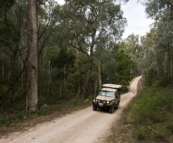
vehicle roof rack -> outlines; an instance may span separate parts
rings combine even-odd
[[[103,84],[103,87],[111,88],[115,89],[119,89],[122,88],[122,85],[114,84]]]

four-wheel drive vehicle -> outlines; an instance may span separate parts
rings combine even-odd
[[[119,91],[122,87],[122,85],[112,84],[103,84],[102,88],[99,93],[99,95],[95,98],[94,98],[92,102],[93,106],[93,111],[96,111],[98,107],[99,108],[102,108],[107,110],[108,109],[110,113],[113,113],[115,108],[118,109],[120,101],[120,98]]]

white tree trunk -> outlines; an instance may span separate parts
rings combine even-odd
[[[26,111],[31,113],[32,112],[36,112],[37,108],[38,98],[37,75],[38,71],[37,46],[37,0],[28,0],[28,53],[27,70],[27,87],[26,104]]]

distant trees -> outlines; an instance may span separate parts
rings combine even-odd
[[[134,68],[134,63],[129,55],[128,55],[122,50],[120,50],[120,51],[116,53],[115,58],[116,68],[117,78],[116,82],[117,80],[117,83],[128,86],[128,85],[130,81],[133,77],[132,72],[133,66]]]
[[[163,1],[160,0],[156,1],[152,0],[152,1],[148,0],[142,3],[146,6],[146,12],[150,18],[156,19],[149,33],[142,37],[140,37],[136,35],[129,35],[129,37],[122,42],[121,46],[125,51],[125,52],[130,54],[132,59],[135,63],[135,66],[133,70],[134,73],[143,74],[147,76],[148,76],[148,80],[150,85],[152,82],[151,77],[152,75],[154,80],[161,79],[165,79],[167,83],[168,83],[172,82],[173,72],[173,42],[172,40],[173,36],[172,31],[173,33],[173,6],[171,2],[173,1],[169,0]]]
[[[155,31],[153,30],[150,32],[156,32],[153,34],[155,34],[153,38],[154,41],[153,46],[154,53],[156,57],[157,66],[158,68],[157,69],[158,75],[162,75],[163,74],[169,77],[172,77],[173,75],[173,40],[172,42],[173,34],[172,35],[173,27],[172,28],[173,21],[173,6],[171,2],[173,2],[170,0],[168,1],[163,1],[165,2],[159,1],[156,2],[152,1],[148,1],[145,3],[144,3],[146,6],[146,11],[149,15],[149,16],[154,18],[158,21],[156,21],[154,27]],[[154,7],[152,7],[152,5],[157,5]]]
[[[132,34],[130,35],[121,43],[121,47],[125,52],[126,54],[130,56],[131,59],[134,63],[133,69],[132,70],[133,74],[137,76],[138,75],[144,74],[142,73],[145,71],[143,71],[141,63],[142,65],[143,61],[143,60],[145,53],[144,49],[141,46],[140,39],[139,35],[136,35]]]

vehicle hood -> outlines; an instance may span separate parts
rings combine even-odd
[[[116,98],[104,96],[97,96],[96,99],[98,100],[102,100],[111,101],[115,99]]]

